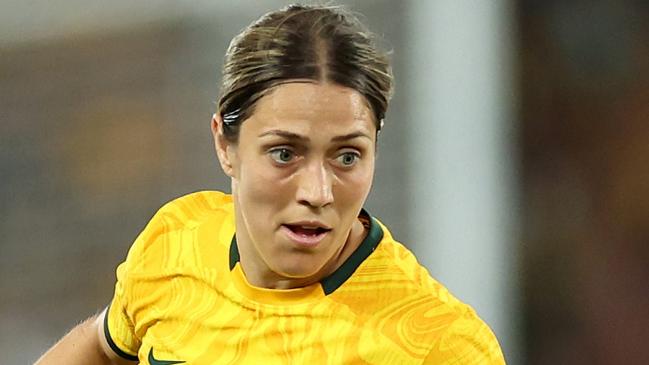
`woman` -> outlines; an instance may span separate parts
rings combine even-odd
[[[118,267],[115,294],[110,306],[99,315],[81,324],[43,356],[39,363],[85,363],[214,364],[218,363],[281,364],[287,363],[382,364],[505,363],[494,335],[471,308],[455,299],[421,267],[406,248],[394,240],[387,228],[362,208],[372,184],[377,140],[392,90],[392,78],[387,58],[377,51],[369,34],[354,17],[337,8],[292,6],[263,16],[234,39],[227,52],[219,107],[211,122],[217,156],[224,171],[231,179],[232,196],[217,192],[196,192],[168,203],[154,217],[134,243],[125,262]]]

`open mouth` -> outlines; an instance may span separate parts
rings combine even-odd
[[[296,224],[283,224],[282,229],[290,240],[299,246],[304,247],[314,247],[318,245],[332,229],[320,226],[316,226]]]
[[[311,227],[299,225],[284,224],[283,226],[287,228],[295,234],[299,235],[310,236],[316,236],[327,232],[331,230],[326,228],[320,227]]]

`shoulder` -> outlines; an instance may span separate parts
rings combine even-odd
[[[188,194],[170,201],[162,206],[153,217],[149,224],[155,224],[164,221],[167,229],[174,229],[183,228],[195,222],[199,222],[207,216],[211,216],[215,214],[226,215],[231,214],[232,210],[232,199],[230,195],[217,191],[201,191]]]
[[[460,317],[469,307],[457,299],[440,283],[431,276],[425,267],[420,264],[412,252],[402,244],[393,238],[389,230],[376,218],[372,216],[372,224],[377,224],[382,232],[380,241],[371,253],[358,267],[348,280],[334,293],[332,297],[366,313],[385,313],[397,308],[420,308],[423,316],[427,308],[437,308],[436,313],[446,313],[448,319]],[[395,310],[400,314],[404,311]]]
[[[432,277],[427,269],[421,265],[413,253],[403,244],[395,239],[387,227],[377,219],[373,218],[375,222],[379,225],[383,233],[381,241],[372,254],[360,269],[367,272],[381,273],[381,277],[385,280],[396,283],[404,291],[399,296],[406,294],[410,295],[423,296],[434,299],[451,307],[456,308],[460,312],[464,310],[464,304],[458,300],[439,282]]]
[[[469,308],[462,315],[453,321],[434,343],[427,356],[424,364],[449,364],[454,363],[459,359],[463,359],[463,363],[468,364],[505,364],[504,356],[496,337],[493,332],[485,322],[479,318],[473,309]]]
[[[497,339],[490,327],[471,310],[464,315],[453,322],[434,344],[427,356],[425,364],[444,364],[453,363],[460,358],[464,359],[463,364],[505,364],[505,359]]]
[[[167,203],[159,209],[136,239],[129,251],[126,262],[128,270],[132,272],[143,272],[187,264],[195,265],[195,261],[200,259],[199,255],[205,250],[219,250],[228,244],[234,231],[234,221],[233,206],[231,196],[217,191],[201,191],[182,196]]]
[[[375,250],[359,268],[351,280],[356,280],[356,287],[354,291],[355,303],[361,298],[366,298],[357,310],[372,314],[368,320],[376,326],[379,333],[384,337],[422,358],[433,354],[442,356],[465,353],[469,356],[477,357],[481,354],[490,358],[502,358],[498,344],[492,332],[471,307],[458,299],[443,285],[432,277],[426,269],[417,260],[411,251],[395,239],[384,225],[377,221],[383,230],[384,236]],[[432,363],[445,363],[441,361]]]

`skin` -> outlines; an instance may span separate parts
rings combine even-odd
[[[36,361],[35,365],[65,364],[72,365],[96,364],[103,365],[119,365],[134,364],[134,362],[123,359],[117,356],[110,348],[103,330],[104,311],[98,315],[91,317],[74,328],[56,344],[44,354],[40,359]]]
[[[285,289],[307,286],[317,282],[337,269],[359,245],[368,232],[357,218],[371,187],[375,165],[376,131],[372,115],[363,96],[354,90],[336,85],[298,80],[279,86],[259,100],[252,117],[242,123],[238,144],[229,143],[223,138],[221,120],[216,115],[211,122],[217,154],[223,170],[231,177],[236,219],[236,233],[242,268],[249,282],[258,287]],[[134,363],[120,358],[110,349],[104,334],[102,325],[105,312],[78,325],[38,360],[35,364],[130,364]],[[283,224],[300,221],[317,221],[332,228],[315,247],[298,246],[286,233]]]
[[[223,137],[221,119],[216,115],[211,122],[217,154],[224,172],[230,176],[236,217],[236,234],[242,268],[249,282],[257,287],[286,289],[306,286],[317,282],[337,269],[361,243],[367,232],[357,217],[370,191],[375,165],[376,129],[372,115],[363,96],[355,90],[334,84],[298,80],[277,86],[259,100],[251,117],[242,123],[238,143],[230,143]],[[305,221],[317,222],[331,228],[317,245],[312,247],[297,244],[287,232],[286,224]]]

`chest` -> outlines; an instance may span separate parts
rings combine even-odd
[[[407,348],[393,338],[382,333],[381,324],[374,320],[366,321],[334,305],[322,305],[304,306],[294,309],[272,310],[262,307],[249,307],[228,299],[210,300],[210,294],[204,294],[204,301],[196,303],[193,307],[172,305],[165,310],[154,310],[142,315],[136,329],[140,336],[142,344],[139,355],[141,359],[147,358],[150,364],[171,364],[163,361],[183,361],[187,364],[367,364],[421,364],[421,357],[409,352]]]

